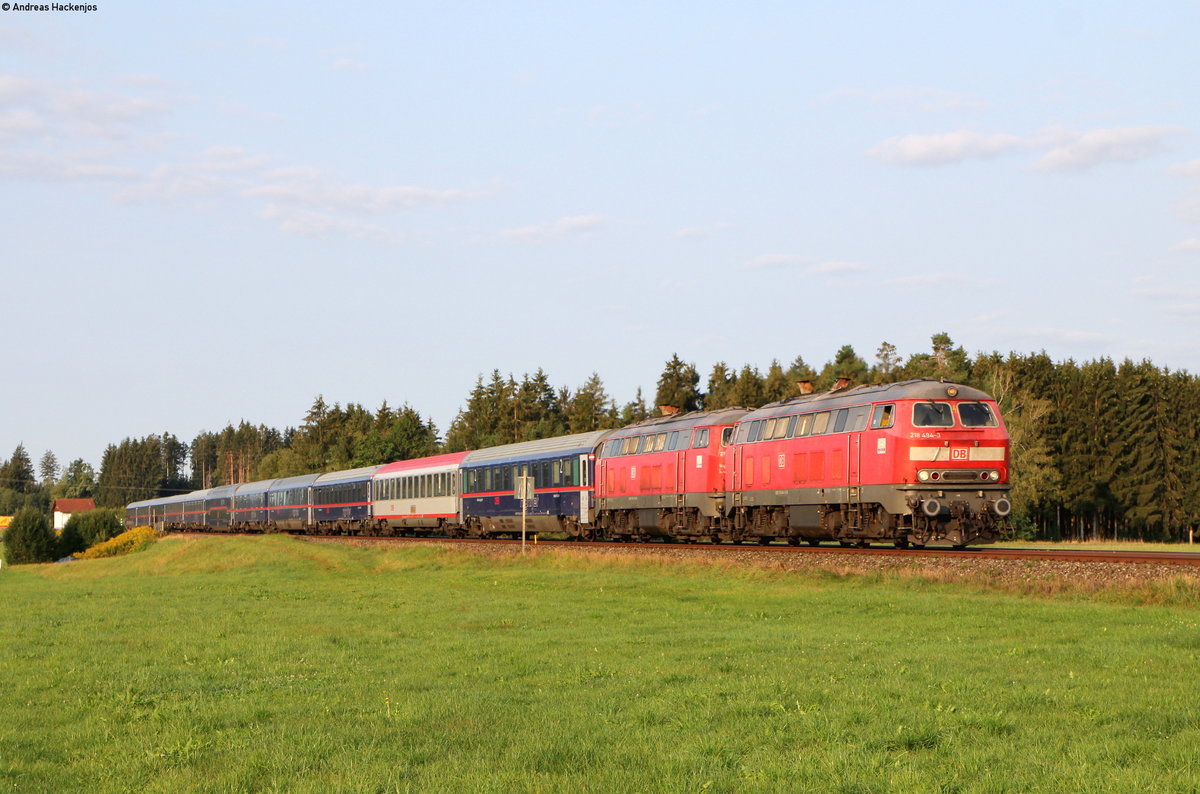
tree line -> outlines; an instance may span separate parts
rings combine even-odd
[[[61,470],[48,451],[37,473],[22,445],[0,467],[0,515],[25,506],[47,509],[51,497],[92,495],[100,506],[118,507],[132,501],[225,484],[354,468],[393,461],[628,425],[659,414],[665,405],[684,411],[738,406],[750,408],[798,396],[800,381],[826,391],[842,378],[854,383],[888,383],[922,376],[978,386],[997,398],[1011,437],[1012,520],[1023,536],[1042,538],[1137,538],[1149,540],[1186,540],[1200,521],[1200,493],[1192,486],[1200,477],[1200,380],[1188,373],[1160,368],[1147,361],[1053,362],[1046,353],[969,354],[945,333],[932,336],[930,350],[903,358],[891,343],[882,343],[869,363],[847,344],[818,369],[799,356],[786,365],[773,360],[763,372],[752,364],[714,363],[704,383],[695,366],[674,355],[665,364],[649,404],[639,388],[631,401],[618,404],[595,372],[577,389],[554,385],[543,369],[517,378],[496,370],[478,379],[445,434],[407,403],[396,409],[384,402],[374,412],[359,404],[330,405],[319,395],[298,427],[281,430],[244,421],[219,432],[202,432],[188,444],[167,432],[107,446],[98,474],[80,459]]]

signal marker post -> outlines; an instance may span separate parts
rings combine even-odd
[[[515,487],[514,492],[515,497],[521,501],[522,505],[522,529],[521,533],[522,541],[522,554],[526,553],[526,531],[527,511],[529,503],[536,498],[534,490],[534,480],[533,476],[523,475],[515,477],[514,482]]]

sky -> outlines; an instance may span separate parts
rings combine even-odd
[[[552,383],[577,388],[595,371],[620,404],[641,387],[649,400],[665,362],[675,353],[706,377],[714,362],[760,367],[801,357],[818,369],[848,343],[869,363],[884,340],[905,357],[930,350],[930,336],[944,331],[969,352],[1046,352],[1053,360],[1149,359],[1161,367],[1200,373],[1200,46],[1200,2],[500,3],[160,3],[95,0],[86,10],[0,10],[0,315],[7,340],[0,397],[0,460],[22,442],[35,463],[48,448],[63,464],[80,457],[98,467],[106,444],[167,431],[186,441],[234,422],[296,427],[319,393],[328,403],[410,404],[445,431],[480,375],[546,371]]]

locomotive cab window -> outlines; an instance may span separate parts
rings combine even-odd
[[[705,448],[708,446],[709,434],[709,430],[707,427],[696,432],[693,448]]]
[[[880,405],[875,407],[874,415],[871,422],[871,429],[885,429],[890,428],[894,424],[895,412],[895,405],[890,404],[888,405]]]
[[[954,423],[952,408],[949,403],[924,402],[913,404],[913,425],[917,427],[951,427]]]
[[[987,404],[976,402],[964,402],[957,405],[960,422],[965,427],[997,427],[997,422],[995,416]]]

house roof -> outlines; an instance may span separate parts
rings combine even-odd
[[[68,514],[86,512],[95,509],[95,504],[93,499],[87,498],[63,498],[54,500],[53,512]]]

